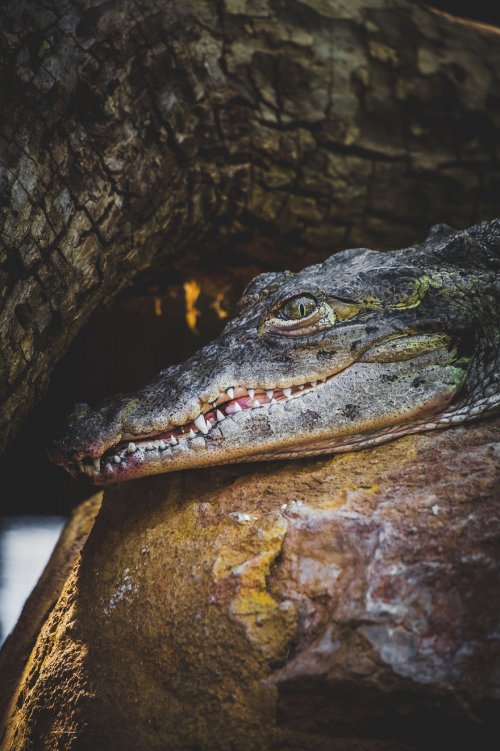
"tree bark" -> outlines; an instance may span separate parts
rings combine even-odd
[[[40,623],[38,638],[10,704],[10,718],[3,738],[2,751],[94,751],[98,749],[129,751],[271,751],[449,751],[497,751],[500,728],[499,622],[500,546],[498,484],[500,420],[400,439],[374,449],[317,460],[228,467],[149,478],[108,489],[90,536],[50,615]],[[24,633],[21,625],[14,634],[14,644]]]
[[[227,262],[229,251],[275,266],[303,265],[346,245],[397,246],[421,237],[424,228],[437,221],[462,226],[497,215],[500,180],[497,149],[500,124],[500,35],[495,29],[462,22],[404,0],[193,0],[180,2],[152,0],[58,0],[42,4],[36,0],[11,0],[0,8],[2,95],[0,198],[3,210],[0,239],[0,451],[11,440],[25,416],[47,386],[50,371],[93,310],[107,302],[140,270],[165,258],[199,260],[203,253],[213,263]]]

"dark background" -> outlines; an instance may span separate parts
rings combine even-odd
[[[1,515],[47,514],[52,515],[67,515],[75,505],[96,492],[95,488],[72,479],[67,473],[50,462],[45,451],[50,438],[66,418],[75,402],[86,402],[94,406],[104,397],[116,393],[133,392],[146,384],[162,368],[185,359],[193,352],[220,332],[228,316],[233,314],[238,299],[246,283],[261,270],[255,266],[240,266],[235,263],[217,274],[198,268],[189,277],[170,270],[167,274],[159,269],[152,269],[136,278],[134,285],[123,293],[111,306],[95,315],[76,337],[66,354],[53,372],[49,391],[24,425],[13,445],[0,460],[0,476],[3,487]],[[185,281],[201,290],[195,304],[198,315],[195,332],[187,325]]]

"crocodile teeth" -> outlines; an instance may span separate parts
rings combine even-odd
[[[80,472],[84,472],[84,468],[83,461],[81,460],[77,462]]]
[[[146,450],[165,449],[179,444],[179,440],[187,438],[191,440],[196,439],[196,446],[205,445],[204,439],[191,428],[188,435],[183,434],[177,437],[172,434],[167,441],[163,440],[141,444]],[[194,426],[204,435],[208,434],[212,425],[225,419],[227,415],[217,407],[217,399],[212,405],[214,412],[207,417],[201,412],[194,421]],[[264,405],[255,396],[255,388],[246,389],[250,401],[246,405],[258,409]],[[328,379],[320,379],[295,386],[300,391],[310,387],[314,388]],[[274,389],[266,389],[265,394],[269,401],[269,406],[279,403],[274,394]],[[79,472],[86,473],[91,470],[91,464],[86,466],[83,460],[77,462]],[[233,414],[244,411],[238,401],[234,401],[229,411]],[[138,448],[135,443],[129,441],[126,451],[130,454],[137,452]],[[101,458],[94,458],[93,463],[93,470],[101,472]],[[287,399],[292,395],[293,387],[285,387],[280,390]],[[234,399],[235,387],[230,387],[225,391],[230,400]],[[111,460],[118,465],[124,460],[118,455],[114,455]]]
[[[209,431],[209,427],[207,423],[203,414],[200,414],[194,421],[194,423],[199,430],[204,434],[207,434]]]
[[[196,450],[196,449],[205,448],[206,444],[205,439],[201,436],[197,436],[192,442],[191,447]]]

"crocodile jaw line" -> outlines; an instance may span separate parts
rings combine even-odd
[[[211,440],[217,428],[227,419],[237,420],[240,413],[257,410],[270,410],[275,404],[283,404],[319,389],[335,375],[324,379],[280,388],[248,388],[237,386],[226,389],[193,420],[180,426],[168,425],[164,431],[138,436],[130,434],[122,437],[115,445],[108,449],[100,456],[85,456],[77,461],[65,463],[65,468],[74,476],[85,476],[88,481],[99,485],[122,481],[128,478],[150,473],[149,466],[152,462],[163,466],[162,472],[169,471],[168,464],[187,451],[198,452],[206,447],[206,442]],[[178,467],[172,466],[172,471]]]
[[[446,427],[486,414],[498,404],[489,398],[461,410],[447,410],[456,391],[456,384],[444,383],[442,365],[418,358],[433,383],[427,397],[409,407],[405,414],[400,414],[397,406],[382,418],[374,413],[353,433],[351,420],[346,420],[339,425],[339,414],[332,415],[334,424],[329,424],[330,412],[321,406],[324,401],[319,391],[331,391],[326,403],[339,402],[340,406],[345,405],[345,394],[351,394],[351,379],[366,380],[378,365],[355,363],[323,380],[274,389],[232,387],[223,392],[192,421],[182,426],[169,426],[163,432],[133,437],[124,436],[100,457],[90,457],[65,465],[71,473],[97,485],[105,485],[148,475],[174,471],[179,469],[237,462],[303,457],[349,451],[376,445],[406,434]],[[294,411],[293,420],[300,418],[301,413],[312,408],[322,414],[318,424],[293,434],[279,430],[268,439],[261,437],[253,442],[255,420],[264,420],[268,426],[290,418],[290,412]],[[403,392],[414,374],[414,362],[407,362],[408,379],[403,381]],[[401,370],[403,363],[392,363],[383,367]]]

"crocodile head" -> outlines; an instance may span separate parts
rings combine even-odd
[[[223,463],[306,456],[365,448],[404,434],[448,426],[492,412],[499,405],[499,314],[498,283],[500,220],[457,232],[439,225],[422,245],[385,253],[361,249],[343,251],[298,273],[264,273],[252,281],[242,296],[238,313],[219,337],[181,364],[169,367],[139,393],[113,397],[94,410],[77,404],[65,433],[50,446],[51,458],[77,476],[99,485],[156,473]]]

